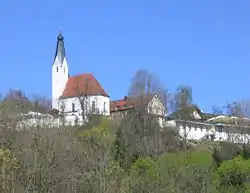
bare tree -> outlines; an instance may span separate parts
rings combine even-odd
[[[192,88],[189,86],[179,86],[176,91],[176,92],[173,96],[171,105],[173,110],[176,114],[177,115],[177,119],[181,124],[183,128],[184,132],[182,138],[183,136],[184,144],[184,149],[186,153],[188,141],[188,135],[191,129],[192,128],[188,125],[188,121],[193,119],[194,117],[193,113],[194,109],[192,103],[193,102],[192,95]],[[180,133],[180,128],[177,128],[178,132],[179,135]]]
[[[51,109],[52,108],[51,105],[51,103],[52,105],[51,100],[47,99],[49,98],[38,96],[39,95],[34,95],[31,101],[32,105],[32,110],[36,112],[44,113],[48,113]]]
[[[80,105],[81,113],[81,115],[83,123],[86,123],[93,120],[96,117],[100,115],[102,115],[103,112],[99,112],[99,108],[98,110],[97,105],[98,101],[95,99],[93,94],[92,91],[93,88],[90,88],[93,86],[91,81],[93,81],[92,78],[93,77],[84,77],[78,76],[80,77],[76,77],[75,82],[75,87],[77,95],[78,100]]]
[[[31,108],[31,103],[27,96],[26,98],[24,91],[18,90],[10,89],[10,91],[4,97],[2,101],[2,105],[7,106],[6,110],[10,111],[7,113],[8,115],[12,114],[27,113]]]
[[[0,134],[1,140],[0,138],[1,143],[1,147],[4,147],[11,148],[13,144],[13,140],[15,136],[17,127],[19,123],[23,120],[23,116],[20,115],[27,113],[30,110],[31,106],[30,100],[26,97],[23,91],[11,89],[3,98],[3,99],[0,103]]]
[[[140,70],[138,70],[133,77],[131,83],[132,81],[129,92],[129,96],[136,96],[147,95],[155,93],[162,89],[162,88],[157,77],[152,73],[144,69]]]
[[[59,121],[62,125],[62,127],[65,127],[66,123],[67,125],[66,120],[66,113],[68,112],[65,111],[66,107],[66,105],[64,101],[60,101],[60,113],[58,115]]]
[[[139,157],[144,156],[155,156],[160,154],[166,151],[169,140],[167,142],[166,132],[160,127],[159,123],[158,114],[152,110],[158,110],[158,103],[152,105],[154,106],[149,106],[150,101],[153,100],[153,96],[157,95],[160,99],[161,114],[163,119],[166,111],[166,106],[167,94],[166,89],[159,83],[158,78],[147,70],[140,70],[136,72],[132,80],[129,92],[128,101],[127,105],[131,105],[134,107],[122,120],[119,127],[117,132],[117,136],[115,144],[117,150],[115,158],[120,161],[121,165],[128,166],[131,162]],[[172,132],[168,132],[169,135]]]
[[[228,115],[229,116],[226,124],[228,125],[228,132],[230,140],[234,142],[238,142],[244,144],[249,143],[250,138],[248,137],[250,133],[249,128],[250,130],[250,113],[249,115],[250,109],[250,105],[249,101],[234,101],[236,102],[226,104],[225,108],[227,116]]]
[[[89,86],[89,81],[91,80],[87,79],[81,80],[80,77],[79,77],[76,83],[76,90],[78,94],[78,98],[80,105],[82,113],[82,119],[83,121],[87,119],[87,114],[89,103],[89,92],[88,94]],[[84,90],[83,92],[81,88],[80,87],[82,86],[81,83],[81,81],[85,81],[82,84],[84,84],[85,89]]]
[[[137,99],[136,102],[137,106],[145,110],[145,107],[148,103],[148,99],[152,96],[156,94],[160,99],[163,104],[165,109],[165,113],[166,113],[167,105],[169,97],[169,95],[167,89],[160,82],[157,76],[154,74],[148,71],[149,70],[141,69],[143,70],[138,70],[135,74],[132,79],[131,84],[129,91],[128,96],[133,99]]]
[[[192,88],[189,86],[184,85],[183,87],[183,85],[178,87],[174,96],[174,102],[175,108],[176,110],[180,109],[184,109],[192,104],[193,101],[192,96]]]

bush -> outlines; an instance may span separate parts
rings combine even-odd
[[[218,146],[214,148],[213,153],[213,158],[218,167],[219,167],[222,162],[226,160],[230,160],[237,156],[238,155],[242,154],[242,150],[237,144],[233,144],[225,142],[223,142]]]
[[[187,156],[185,156],[185,152],[180,152],[176,153],[167,153],[158,157],[158,158],[153,159],[149,157],[142,158],[138,158],[131,166],[130,182],[131,191],[134,192],[175,192],[201,192],[211,190],[211,183],[212,177],[210,167],[212,163],[212,158],[210,153],[202,152],[189,152]]]
[[[229,187],[229,186],[237,188],[245,186],[247,181],[250,174],[250,160],[245,160],[240,156],[238,156],[231,160],[223,161],[220,166],[217,170],[217,172],[216,172],[219,178],[219,183],[220,187]]]

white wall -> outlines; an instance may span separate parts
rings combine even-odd
[[[156,94],[148,104],[148,113],[154,114],[155,115],[164,116],[165,114],[165,109],[164,105],[157,95]]]
[[[47,128],[54,127],[58,127],[59,125],[59,120],[58,118],[54,118],[53,116],[48,114],[44,114],[33,112],[29,112],[26,114],[22,114],[20,118],[22,119],[17,123],[16,129],[19,130],[27,130],[31,129],[35,127],[49,127]]]
[[[230,128],[231,130],[232,128],[223,127],[223,130],[222,128],[215,125],[206,123],[196,122],[192,122],[191,124],[187,124],[187,125],[184,129],[183,124],[182,124],[177,121],[171,120],[172,121],[167,121],[163,124],[166,126],[174,127],[179,130],[178,131],[180,136],[185,137],[189,140],[198,140],[196,141],[203,139],[207,136],[212,135],[214,135],[214,141],[229,141],[235,143],[249,143],[250,138],[250,134],[244,134],[239,131],[240,132],[230,132]]]
[[[206,127],[205,127],[197,125],[198,126],[187,126],[184,128],[181,124],[179,127],[179,134],[183,137],[187,136],[187,139],[192,140],[199,140],[205,136],[207,133],[208,135],[207,129],[211,129]]]
[[[215,141],[229,141],[235,143],[249,143],[250,137],[250,135],[249,134],[240,132],[240,131],[236,133],[234,132],[230,132],[230,129],[232,128],[226,128],[226,126],[223,130],[221,129],[215,129]]]
[[[85,114],[94,114],[110,116],[110,99],[109,97],[101,96],[90,96],[85,98],[84,97],[85,105]],[[79,119],[79,121],[82,121],[82,109],[81,107],[79,98],[70,98],[66,99],[61,99],[58,104],[64,108],[59,110],[62,111],[65,113],[67,122],[71,122],[74,121],[77,116]],[[95,112],[92,111],[92,105],[93,101],[95,104]],[[72,112],[72,104],[75,104],[75,112]]]
[[[161,126],[162,128],[165,117],[165,107],[164,105],[157,95],[156,94],[148,104],[147,109],[148,107],[148,113],[158,116],[159,116],[158,121],[160,126]]]
[[[59,98],[62,94],[65,88],[66,84],[68,80],[68,76],[69,72],[68,66],[66,58],[65,57],[62,64],[61,64],[58,59],[57,56],[56,58],[53,65],[52,66],[52,108],[57,109],[59,109]]]

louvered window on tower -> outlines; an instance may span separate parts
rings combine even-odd
[[[58,72],[58,67],[56,67],[56,72]]]

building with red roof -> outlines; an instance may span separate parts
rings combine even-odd
[[[124,98],[119,100],[111,101],[110,110],[110,112],[113,118],[117,119],[123,118],[128,112],[137,107],[139,108],[141,107],[146,108],[145,110],[150,114],[155,116],[159,121],[159,123],[162,127],[165,118],[166,112],[165,104],[164,103],[157,94],[151,94],[151,95],[139,97],[129,97],[125,96]]]

